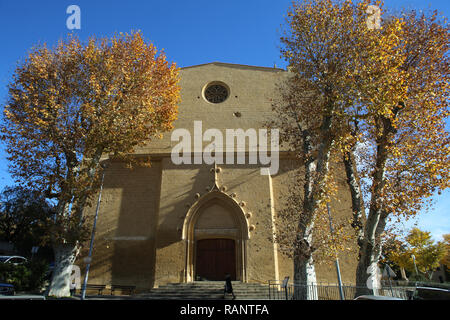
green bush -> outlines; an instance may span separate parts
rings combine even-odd
[[[408,281],[413,281],[426,282],[430,282],[430,281],[425,275],[418,273],[420,274],[414,274],[410,275],[408,279],[410,280]]]
[[[25,291],[29,292],[36,291],[40,290],[44,283],[48,268],[47,263],[43,261],[29,261],[23,264],[16,265],[8,263],[0,263],[0,282],[6,283],[13,284],[16,292]]]

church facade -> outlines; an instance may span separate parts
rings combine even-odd
[[[181,101],[173,132],[166,133],[164,137],[136,150],[136,156],[150,157],[151,167],[126,168],[121,162],[111,162],[106,170],[95,236],[95,241],[88,283],[97,284],[134,285],[139,290],[146,290],[167,283],[206,280],[223,280],[228,272],[235,281],[265,283],[293,275],[293,262],[281,253],[272,239],[276,226],[277,212],[284,206],[298,162],[284,150],[270,150],[273,158],[266,158],[264,164],[259,157],[252,161],[248,145],[224,146],[229,129],[256,132],[257,149],[265,145],[273,149],[273,144],[262,140],[266,121],[273,117],[271,99],[276,96],[276,84],[288,74],[284,69],[217,63],[181,68]],[[333,214],[351,216],[350,197],[343,174],[338,180],[340,202],[332,204]],[[356,253],[339,256],[343,282],[355,283]],[[201,156],[211,147],[211,136],[217,137],[220,132],[224,139],[213,146],[220,144],[229,152],[217,161],[217,151],[213,162]],[[336,273],[332,266],[316,264],[317,281],[337,283]],[[194,152],[187,158],[176,157],[188,144]],[[86,252],[82,252],[76,264],[83,266],[82,259]],[[94,204],[87,213],[93,215],[96,209]]]

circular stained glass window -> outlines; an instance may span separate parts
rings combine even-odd
[[[209,85],[205,88],[204,95],[205,98],[208,102],[218,104],[216,103],[220,103],[224,101],[228,98],[229,94],[229,90],[225,84],[219,83],[216,82]]]

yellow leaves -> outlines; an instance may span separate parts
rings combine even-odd
[[[301,150],[302,137],[292,123],[305,125],[315,136],[314,143],[319,144],[333,134],[333,141],[341,151],[348,152],[359,140],[367,145],[361,177],[379,186],[374,203],[381,203],[385,212],[400,215],[414,215],[426,205],[426,200],[435,191],[449,186],[449,136],[445,128],[445,119],[449,116],[448,105],[449,74],[448,63],[448,25],[436,23],[433,17],[419,19],[413,14],[400,16],[395,15],[383,21],[383,29],[369,30],[366,25],[366,9],[372,2],[367,0],[359,1],[353,6],[350,1],[337,2],[319,0],[294,3],[288,14],[287,25],[288,29],[281,40],[284,46],[281,52],[294,72],[292,81],[288,83],[278,110],[287,141],[293,143],[296,150]],[[329,114],[333,115],[333,131],[327,132],[328,136],[321,135],[322,121]],[[363,190],[369,199],[373,190],[368,187]],[[376,171],[385,173],[374,178]],[[376,3],[382,10],[382,1]],[[322,209],[327,199],[322,199]],[[352,131],[363,132],[359,136]],[[293,114],[292,119],[285,114]]]
[[[178,68],[173,64],[167,63],[164,53],[158,55],[155,46],[144,42],[140,33],[118,35],[111,40],[90,38],[85,46],[76,38],[60,41],[52,51],[44,46],[34,48],[25,61],[17,67],[9,88],[9,100],[4,110],[5,122],[1,129],[1,137],[6,143],[14,175],[37,189],[60,192],[64,199],[78,199],[85,196],[89,197],[95,190],[96,182],[88,172],[94,165],[90,161],[103,153],[128,154],[137,145],[170,128],[172,122],[176,117],[180,94]]]
[[[415,272],[416,266],[419,272],[427,272],[437,267],[443,259],[448,251],[445,247],[445,243],[441,242],[436,243],[432,240],[429,232],[425,232],[417,228],[412,228],[404,240],[398,240],[394,234],[387,238],[386,243],[388,259],[411,272]],[[412,255],[416,261],[413,261]]]

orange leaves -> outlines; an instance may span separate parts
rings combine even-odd
[[[392,138],[391,156],[387,166],[387,179],[392,179],[392,183],[387,185],[387,207],[388,211],[401,216],[415,215],[429,205],[430,197],[437,191],[447,188],[450,175],[448,163],[450,162],[449,135],[445,128],[445,119],[449,116],[448,103],[448,90],[449,74],[447,53],[448,49],[448,26],[444,23],[437,23],[435,14],[427,18],[423,13],[419,16],[413,11],[403,14],[404,26],[403,38],[399,47],[405,56],[404,62],[399,68],[402,72],[402,80],[407,89],[404,101],[404,105],[396,120],[397,133]]]
[[[384,23],[380,30],[367,28],[368,15],[366,11],[371,1],[364,0],[354,4],[350,1],[344,1],[337,3],[329,0],[311,1],[294,2],[287,18],[287,29],[281,39],[283,45],[281,53],[293,68],[298,72],[298,76],[304,79],[302,85],[308,84],[308,88],[299,88],[299,90],[308,90],[321,97],[328,96],[333,101],[335,114],[343,121],[348,121],[344,118],[365,117],[367,113],[390,116],[390,108],[398,102],[406,98],[407,88],[402,70],[399,70],[405,59],[400,46],[404,22],[400,19],[394,18],[388,23]],[[323,108],[318,108],[316,103],[311,111],[305,108],[304,112],[308,114],[312,111],[319,115]],[[364,103],[364,108],[355,113],[352,109]],[[377,1],[377,5],[382,9],[382,3]]]
[[[389,235],[385,241],[388,250],[387,253],[387,258],[397,265],[406,269],[413,273],[417,271],[425,273],[430,272],[432,275],[432,270],[439,266],[439,264],[445,257],[448,252],[445,242],[439,242],[435,243],[431,238],[430,232],[423,231],[417,228],[414,228],[409,231],[404,240],[399,240],[397,235]]]
[[[360,160],[352,166],[357,170],[359,181],[352,187],[362,191],[362,199],[371,201],[367,205],[371,225],[366,225],[367,237],[379,236],[388,215],[411,216],[426,208],[433,193],[448,187],[450,178],[450,136],[444,125],[449,115],[448,103],[449,97],[448,25],[446,21],[438,21],[436,12],[432,16],[418,15],[413,11],[400,14],[391,14],[389,19],[382,18],[380,28],[367,28],[369,0],[361,0],[354,4],[350,1],[308,0],[294,3],[287,16],[286,29],[281,39],[282,45],[281,53],[288,63],[291,72],[286,82],[281,85],[279,101],[275,101],[274,108],[278,118],[273,122],[282,129],[281,136],[306,164],[313,163],[320,164],[330,160],[319,156],[337,150],[347,153],[360,149],[365,150],[352,155]],[[306,166],[305,185],[316,191],[316,203],[320,203],[332,184],[327,172],[311,172]],[[304,213],[309,195],[305,194],[303,201],[292,201],[296,208],[295,214]],[[383,11],[383,1],[377,1],[376,5]],[[363,208],[359,210],[362,215],[366,213]]]
[[[58,194],[58,199],[64,206],[65,202],[72,203],[74,208],[88,204],[83,199],[92,195],[98,185],[99,160],[102,155],[110,153],[123,155],[132,152],[133,148],[171,128],[171,123],[176,119],[179,100],[178,69],[174,64],[169,64],[163,52],[158,53],[154,45],[145,42],[140,31],[115,36],[111,39],[91,39],[85,44],[75,37],[59,41],[55,48],[49,49],[45,45],[34,48],[23,63],[18,66],[9,87],[9,99],[4,112],[4,124],[1,129],[1,136],[7,145],[12,172],[17,179],[36,189]]]
[[[160,130],[164,131],[170,128],[170,124],[175,118],[177,113],[176,106],[179,99],[178,72],[174,64],[169,66],[163,54],[157,55],[155,47],[151,44],[146,44],[140,33],[115,35],[110,43],[103,41],[90,41],[87,48],[88,58],[87,72],[91,75],[87,92],[89,101],[101,101],[92,117],[96,119],[100,117],[109,118],[115,127],[115,131],[103,130],[102,139],[113,141],[114,135],[121,134],[126,135],[129,146],[126,150],[130,152],[132,148]],[[112,142],[109,147],[111,152],[117,152],[125,146],[123,140],[118,148],[114,148]]]

